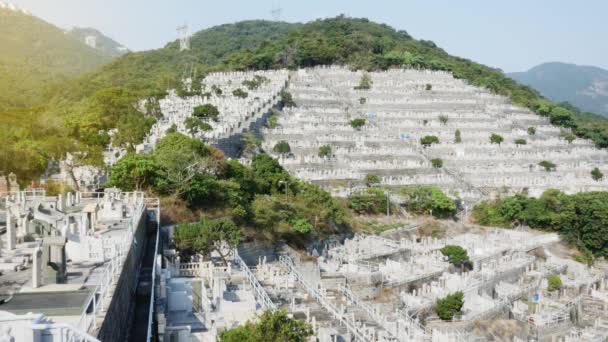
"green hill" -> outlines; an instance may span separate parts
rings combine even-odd
[[[568,102],[576,106],[582,110],[608,116],[608,71],[597,67],[589,66],[582,66],[571,64],[554,62],[539,65],[525,72],[510,73],[508,76],[539,91],[545,96],[557,102]]]
[[[178,42],[171,42],[161,49],[127,54],[91,73],[66,83],[64,87],[55,90],[53,98],[39,117],[45,118],[46,122],[61,122],[59,133],[54,132],[54,140],[59,136],[77,141],[79,148],[99,150],[109,140],[104,131],[117,127],[122,141],[132,144],[143,138],[142,128],[151,123],[144,116],[153,114],[134,111],[134,103],[143,97],[155,98],[163,94],[167,87],[180,86],[177,80],[185,76],[201,77],[209,71],[308,67],[317,65],[344,64],[360,69],[375,70],[396,67],[408,67],[451,71],[454,75],[474,85],[487,88],[495,93],[510,97],[514,103],[527,107],[539,114],[548,117],[556,125],[572,128],[577,135],[592,139],[601,147],[608,147],[608,121],[600,117],[551,102],[529,87],[521,85],[497,70],[463,58],[451,56],[432,42],[414,39],[404,31],[398,31],[386,25],[371,22],[366,19],[355,19],[342,16],[330,19],[319,20],[304,24],[293,24],[265,21],[248,21],[214,27],[197,33],[192,38],[190,51],[179,51]],[[27,133],[40,151],[45,151],[44,136]]]
[[[93,28],[85,28],[75,27],[67,31],[69,35],[75,38],[79,41],[86,44],[88,37],[94,37],[95,44],[94,46],[96,50],[100,51],[103,55],[108,56],[113,58],[121,56],[128,52],[128,49],[119,43],[112,39],[106,36],[101,32]]]
[[[77,40],[66,34],[60,29],[36,17],[17,11],[0,8],[0,45],[2,49],[0,56],[0,112],[13,108],[21,108],[44,103],[45,94],[51,84],[60,83],[93,70],[102,64],[109,62],[113,58],[90,48]]]

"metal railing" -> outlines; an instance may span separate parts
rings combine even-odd
[[[289,270],[293,274],[295,278],[304,288],[312,296],[336,319],[347,328],[348,331],[354,336],[357,341],[371,342],[371,340],[357,327],[356,322],[348,320],[344,314],[340,313],[336,305],[329,301],[323,293],[324,292],[310,285],[294,267],[292,259],[286,256],[279,256],[279,262]]]
[[[234,252],[234,261],[244,272],[248,281],[253,288],[256,299],[262,306],[264,308],[272,310],[276,310],[277,308],[276,304],[272,302],[272,301],[265,290],[243,260],[238,253],[237,249],[235,247]]]

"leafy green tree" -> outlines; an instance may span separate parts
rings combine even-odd
[[[464,304],[464,295],[462,291],[459,291],[448,295],[444,298],[438,299],[436,303],[435,310],[440,319],[445,320],[451,320],[455,317],[461,314],[462,307]]]
[[[456,210],[456,204],[436,186],[417,186],[417,187],[401,189],[400,193],[407,197],[406,206],[409,211],[419,214],[427,214],[432,211],[433,216],[443,218],[448,217],[454,214]]]
[[[203,131],[209,131],[213,129],[212,126],[207,123],[202,121],[196,117],[188,117],[184,122],[186,128],[192,137],[194,137],[198,132]]]
[[[527,132],[530,135],[535,135],[536,133],[536,128],[534,127],[528,127]]]
[[[556,164],[553,163],[549,161],[544,160],[540,162],[539,161],[538,165],[544,168],[546,172],[553,171],[556,169]]]
[[[377,214],[381,213],[386,212],[387,206],[387,202],[386,197],[384,193],[381,189],[375,188],[370,188],[363,190],[359,191],[352,194],[348,197],[347,206],[354,211],[359,214]]]
[[[514,142],[517,145],[526,145],[527,143],[527,141],[526,140],[522,138],[517,138],[519,139],[515,139]]]
[[[135,146],[141,143],[156,121],[154,118],[149,117],[145,117],[139,113],[127,114],[120,116],[116,125],[118,130],[112,137],[112,145],[124,147],[130,151],[135,151]]]
[[[462,141],[461,136],[461,132],[458,128],[455,132],[455,137],[454,142],[457,143],[461,143]]]
[[[289,183],[291,178],[287,172],[280,165],[277,160],[264,153],[256,154],[252,161],[252,166],[255,178],[259,188],[259,192],[265,194],[273,192],[284,192]]]
[[[157,161],[151,155],[133,154],[127,154],[112,166],[108,182],[109,185],[122,189],[124,191],[138,191],[157,186],[162,173],[161,168]]]
[[[459,265],[463,262],[469,261],[469,257],[466,250],[460,246],[456,245],[447,245],[440,250],[443,255],[446,256],[453,265]]]
[[[425,86],[425,90],[427,91],[431,91],[432,89],[432,84],[428,84],[428,82]]]
[[[443,160],[440,158],[435,158],[431,160],[432,166],[435,168],[439,168],[443,167]]]
[[[301,219],[296,219],[291,222],[292,229],[299,233],[304,234],[309,234],[312,230],[313,228],[311,224],[305,219],[299,218]]]
[[[435,143],[439,143],[439,138],[436,136],[432,135],[428,135],[420,139],[420,143],[425,147],[431,146],[431,145]]]
[[[306,342],[313,334],[312,327],[304,321],[289,318],[284,310],[271,311],[269,310],[264,312],[256,323],[249,322],[236,328],[221,333],[218,340],[220,342],[258,342],[262,341],[267,342]]]
[[[364,73],[361,77],[360,81],[358,85],[353,88],[356,90],[367,90],[371,89],[372,83],[370,76],[366,73]]]
[[[268,122],[268,128],[274,129],[275,128],[278,126],[278,119],[279,119],[277,114],[273,112],[273,114],[269,117]]]
[[[281,101],[281,106],[284,107],[290,108],[291,107],[296,107],[296,104],[293,98],[293,96],[290,92],[286,90],[282,90],[280,93]]]
[[[322,158],[326,158],[331,157],[332,151],[331,147],[328,145],[324,145],[319,148],[318,156]]]
[[[227,264],[226,257],[238,244],[244,237],[241,231],[230,219],[213,219],[203,218],[199,223],[191,224],[181,224],[176,227],[174,235],[174,242],[181,254],[187,258],[192,255],[198,253],[210,258],[211,252],[216,252],[225,264]]]
[[[176,133],[177,133],[178,129],[176,124],[172,124],[166,131],[165,133],[167,134]]]
[[[243,99],[248,97],[248,93],[239,88],[238,88],[233,91],[233,96],[240,98],[244,98]]]
[[[446,125],[449,119],[450,118],[446,115],[439,115],[438,120],[441,122],[439,123]]]
[[[361,118],[357,118],[350,121],[350,126],[357,130],[360,130],[362,126],[364,126],[366,122],[365,119]]]
[[[219,115],[219,111],[217,107],[211,104],[204,104],[194,107],[193,110],[192,115],[195,117],[199,118],[203,118],[210,119],[216,121],[218,120]]]
[[[380,177],[376,175],[372,174],[367,174],[364,178],[365,185],[369,187],[373,185],[381,183],[380,182]]]
[[[549,275],[547,290],[550,292],[558,291],[562,287],[562,283],[561,279],[558,274],[554,274],[550,276]]]
[[[593,180],[598,181],[602,179],[603,179],[604,174],[599,170],[600,169],[596,167],[591,171],[591,175],[593,179]]]
[[[490,141],[492,144],[496,144],[500,145],[504,140],[505,139],[501,136],[493,133],[490,137]]]
[[[562,130],[560,134],[561,137],[569,143],[572,143],[576,138],[576,136],[568,131]]]
[[[278,142],[277,142],[273,148],[273,150],[274,152],[282,154],[286,154],[291,152],[291,149],[289,143],[283,140]]]

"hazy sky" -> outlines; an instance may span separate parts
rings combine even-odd
[[[281,0],[279,6],[283,9],[282,20],[292,22],[305,22],[316,18],[334,16],[342,13],[354,17],[364,17],[405,30],[416,38],[431,40],[452,54],[468,58],[507,71],[522,71],[542,62],[559,61],[598,66],[608,69],[608,1],[604,0],[419,0],[301,0],[297,1]],[[176,39],[175,27],[188,23],[192,32],[215,25],[249,19],[271,19],[271,9],[276,6],[277,0],[20,0],[12,0],[11,2],[60,27],[84,26],[96,28],[133,50],[142,50],[162,47],[166,42]]]

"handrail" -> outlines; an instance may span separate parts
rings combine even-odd
[[[160,233],[160,205],[158,202],[157,215],[156,219],[157,221],[157,229],[156,236],[154,257],[152,271],[152,278],[150,294],[149,314],[148,321],[147,334],[146,341],[150,342],[152,340],[153,334],[152,330],[153,322],[154,307],[155,297],[156,273],[156,268],[158,252],[159,241]]]
[[[243,260],[238,253],[237,249],[235,247],[234,252],[234,259],[237,264],[242,268],[245,274],[247,279],[250,283],[254,289],[254,294],[256,294],[261,305],[265,308],[272,310],[276,310],[277,308],[276,304],[272,301],[265,290]]]
[[[344,324],[349,332],[353,334],[356,339],[360,341],[371,342],[358,327],[345,318],[343,314],[340,314],[336,306],[330,302],[326,300],[324,296],[316,289],[307,283],[299,272],[294,267],[292,259],[286,256],[279,256],[279,262],[289,269],[290,273],[294,275],[296,280],[302,284],[306,291],[310,294],[328,311],[343,324]],[[321,289],[323,288],[319,285]]]
[[[101,341],[85,332],[71,325],[64,323],[59,323],[41,324],[33,324],[32,327],[33,330],[47,330],[59,329],[61,336],[61,341],[73,342],[83,342],[81,341],[90,342],[101,342]],[[70,333],[73,335],[66,335]]]

